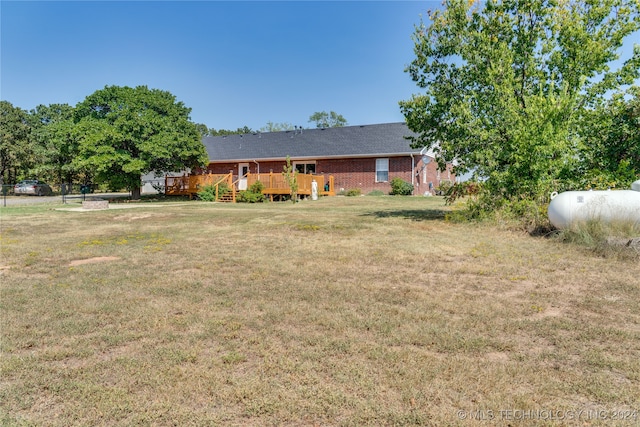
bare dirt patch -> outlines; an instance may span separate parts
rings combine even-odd
[[[106,262],[115,261],[120,259],[120,257],[110,256],[104,256],[102,257],[93,257],[91,258],[74,260],[69,263],[69,266],[77,266],[87,264]]]
[[[126,221],[130,222],[133,221],[143,219],[151,218],[153,215],[150,213],[146,212],[138,215],[121,215],[114,217],[114,220],[119,222]]]

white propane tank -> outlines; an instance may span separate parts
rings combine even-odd
[[[548,216],[552,225],[560,230],[566,228],[575,222],[596,219],[607,222],[619,220],[640,223],[640,181],[635,181],[632,186],[632,190],[583,191],[569,191],[558,194],[554,192],[551,196],[552,200],[548,208]]]

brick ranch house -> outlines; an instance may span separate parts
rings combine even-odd
[[[210,159],[207,168],[193,171],[195,175],[218,174],[232,174],[239,190],[243,190],[247,183],[242,181],[242,177],[247,175],[282,174],[287,155],[300,174],[311,174],[324,177],[320,182],[327,183],[332,182],[331,194],[353,189],[360,189],[363,195],[375,190],[390,193],[390,179],[398,177],[412,184],[416,195],[431,193],[444,181],[452,182],[456,179],[449,164],[445,171],[438,171],[433,152],[411,148],[410,141],[405,137],[412,134],[405,123],[394,123],[311,129],[299,129],[277,132],[228,135],[202,138]]]

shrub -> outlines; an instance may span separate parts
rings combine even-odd
[[[216,201],[216,187],[213,185],[208,185],[199,190],[197,194],[199,199],[205,201]],[[218,183],[218,197],[219,197],[231,191],[229,187],[226,182]]]
[[[384,194],[384,192],[380,190],[373,190],[366,195],[371,196],[383,196]]]
[[[246,190],[241,191],[237,194],[236,199],[237,202],[252,203],[257,203],[262,202],[266,199],[262,193],[264,186],[260,181],[256,181]]]
[[[480,184],[472,182],[464,182],[453,185],[445,196],[445,203],[451,205],[458,200],[464,198],[459,209],[455,209],[446,215],[446,219],[456,222],[477,221],[491,221],[507,228],[525,231],[531,234],[539,235],[548,233],[551,229],[547,214],[548,200],[531,200],[523,198],[510,199],[498,197],[485,190]]]
[[[258,203],[264,201],[264,196],[259,193],[254,193],[248,190],[243,190],[238,192],[236,196],[236,202],[247,203]]]
[[[199,199],[205,201],[215,201],[216,199],[216,191],[215,186],[211,185],[208,185],[199,190],[197,194]]]
[[[390,195],[412,195],[413,193],[414,186],[398,177],[394,177],[390,182],[391,186],[391,190]]]
[[[496,211],[496,219],[501,220],[505,220],[508,222],[516,222],[518,228],[526,231],[531,234],[539,235],[548,233],[552,228],[547,215],[547,210],[548,204],[526,199],[510,200],[505,202],[502,208]]]
[[[350,189],[345,192],[344,195],[347,196],[351,197],[356,196],[360,196],[361,194],[361,189],[359,188],[353,188],[355,189]]]
[[[250,186],[248,190],[253,193],[257,193],[262,194],[262,192],[264,189],[265,188],[263,183],[260,181],[256,181]]]

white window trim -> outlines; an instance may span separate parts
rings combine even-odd
[[[293,162],[293,164],[292,166],[295,171],[298,164],[302,164],[305,165],[305,174],[307,173],[306,169],[306,165],[311,164],[316,165],[317,168],[317,164],[316,161],[300,161],[298,162]]]
[[[375,182],[389,182],[389,158],[376,158],[375,178]],[[387,179],[385,180],[378,180],[378,173],[381,172],[386,172],[387,174]],[[386,169],[379,168],[380,163],[378,162],[383,161],[386,163]]]

